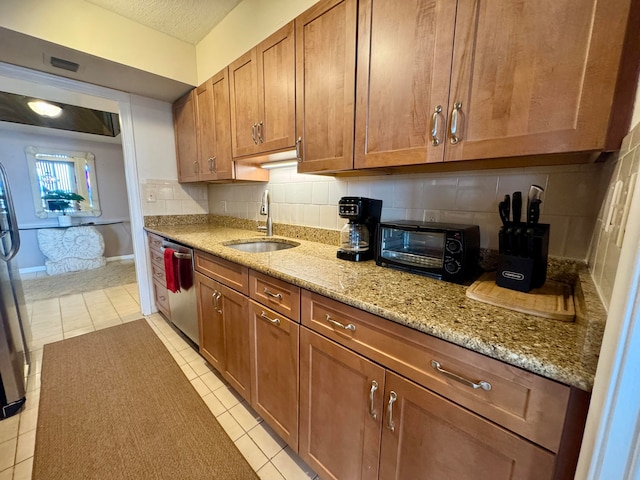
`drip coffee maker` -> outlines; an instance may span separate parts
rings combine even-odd
[[[353,261],[362,261],[374,258],[376,230],[381,217],[382,200],[371,199],[363,197],[342,197],[338,203],[338,212],[340,217],[348,219],[348,223],[343,227],[340,233],[340,247],[337,252],[337,258]]]

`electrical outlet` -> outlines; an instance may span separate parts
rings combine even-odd
[[[431,210],[425,210],[424,215],[424,221],[427,222],[439,222],[440,218],[440,213],[439,211]]]
[[[225,201],[219,201],[219,210],[223,213],[227,213],[227,202]]]
[[[147,190],[147,202],[151,203],[155,203],[157,200],[157,195],[155,189],[151,189]]]

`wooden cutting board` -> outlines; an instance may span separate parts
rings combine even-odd
[[[570,285],[554,281],[547,280],[543,286],[525,293],[500,287],[495,282],[495,272],[488,272],[484,274],[467,289],[466,296],[474,300],[532,315],[569,322],[575,320],[575,309],[572,289]]]

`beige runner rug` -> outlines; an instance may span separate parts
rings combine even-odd
[[[37,480],[146,479],[258,479],[256,475],[229,438],[146,321],[142,319],[136,321],[50,344],[44,346],[41,392],[32,478]]]

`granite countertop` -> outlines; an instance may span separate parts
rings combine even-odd
[[[233,240],[265,237],[260,232],[207,224],[147,226],[146,230],[237,263],[347,304],[556,381],[588,391],[592,389],[606,315],[586,266],[573,264],[571,276],[576,298],[576,322],[565,322],[542,318],[475,301],[465,296],[466,287],[422,276],[377,266],[374,261],[356,263],[336,259],[336,246],[286,237],[301,244],[296,248],[266,253],[243,253],[222,244]],[[561,279],[566,272],[559,271]]]

